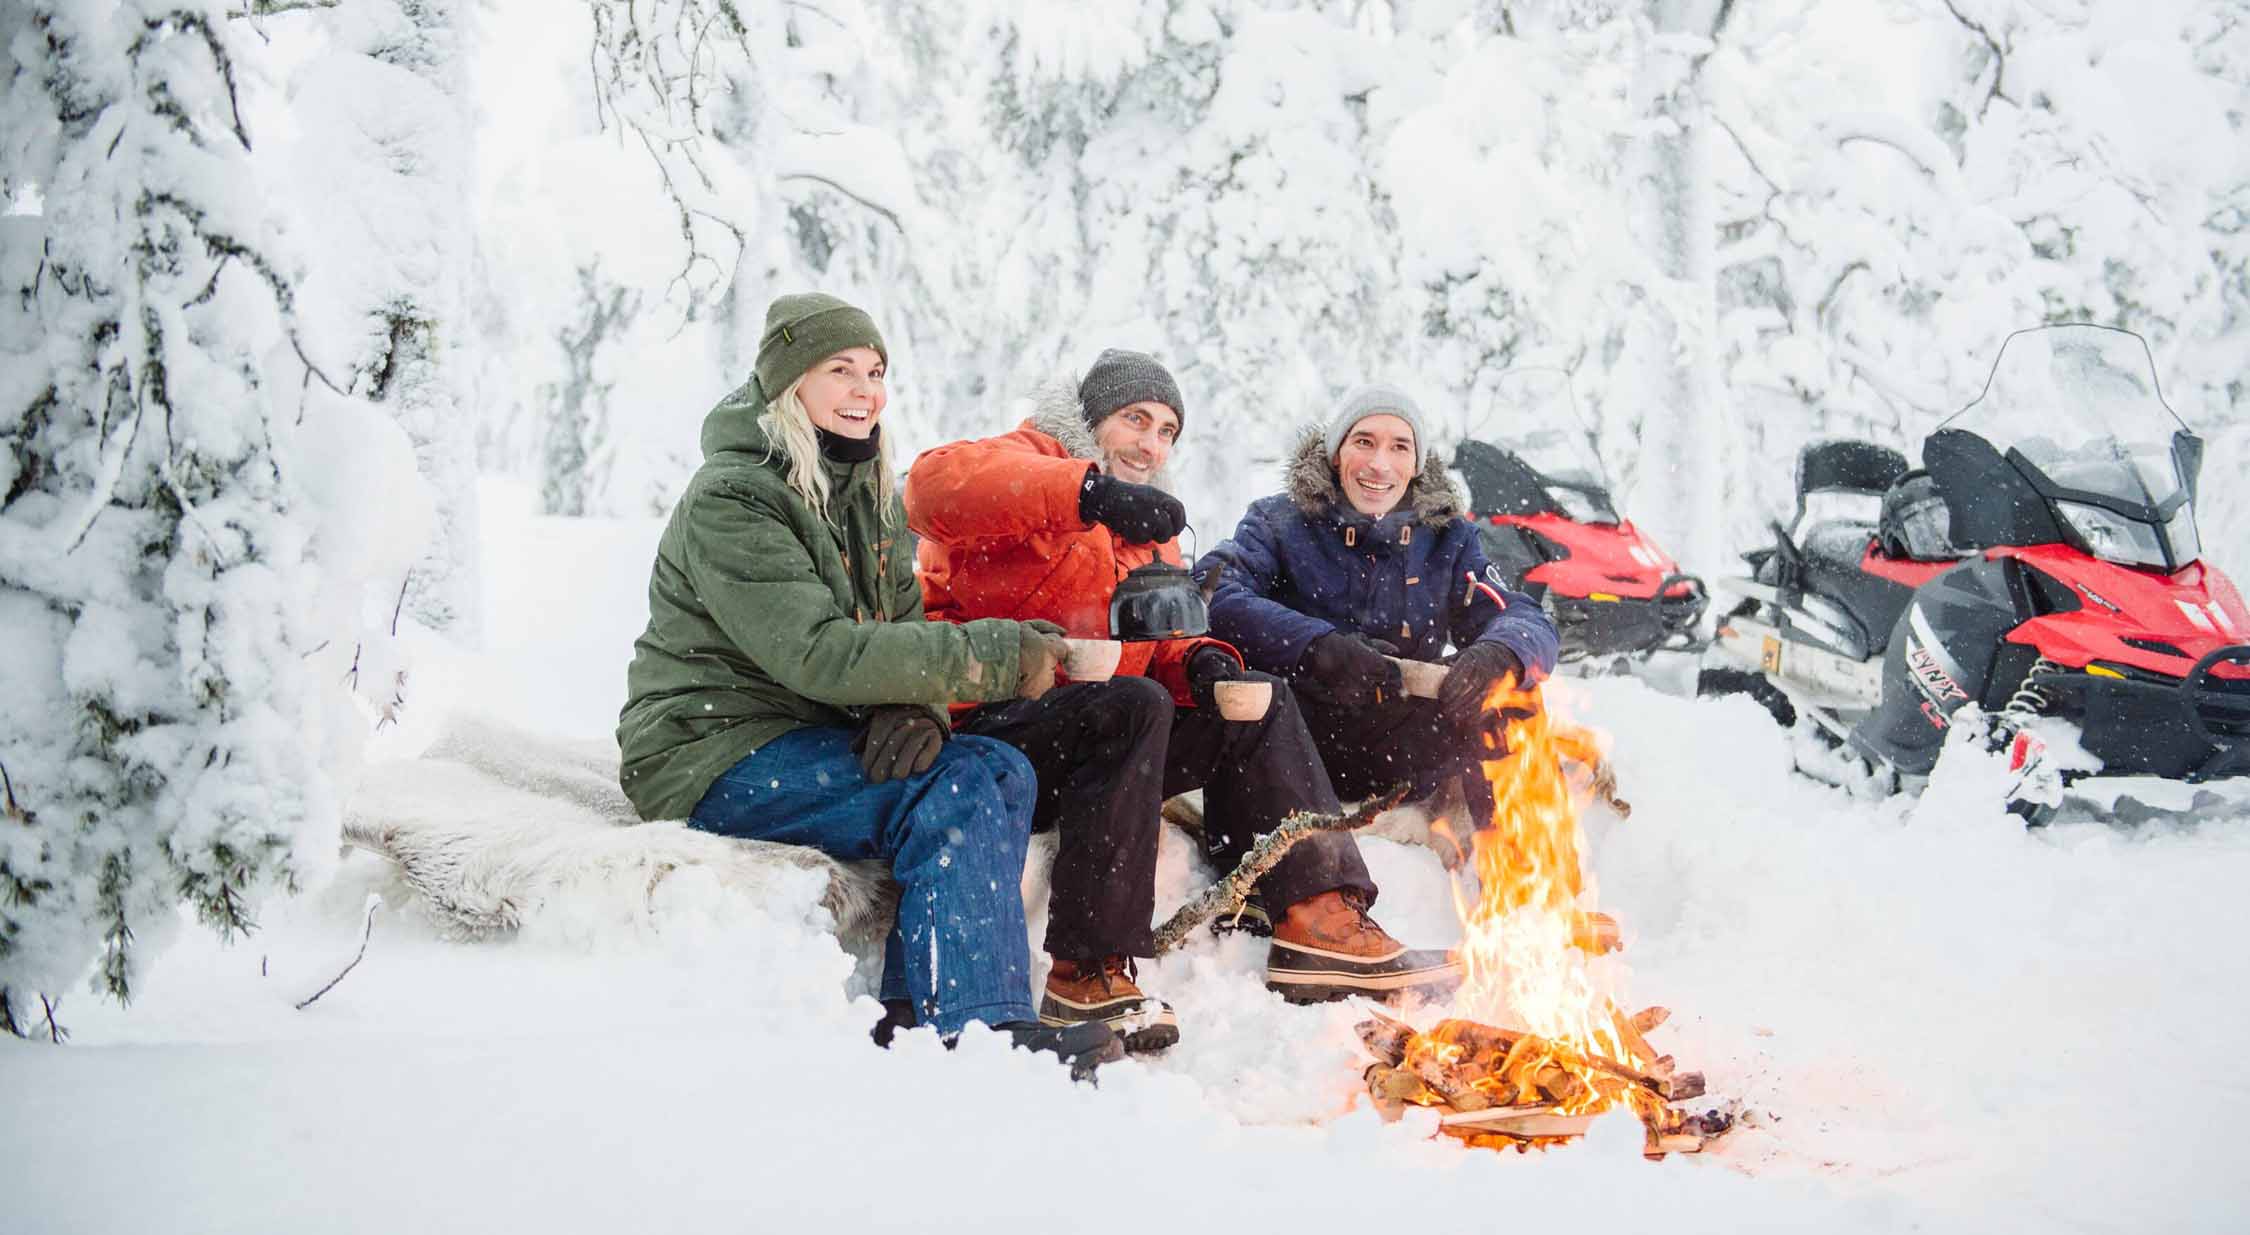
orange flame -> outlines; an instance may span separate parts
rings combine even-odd
[[[1504,743],[1487,730],[1481,767],[1494,797],[1492,818],[1465,840],[1479,891],[1473,901],[1459,880],[1453,889],[1465,936],[1461,950],[1466,976],[1453,1008],[1470,1023],[1519,1026],[1529,1034],[1508,1045],[1503,1064],[1476,1085],[1498,1106],[1541,1102],[1540,1090],[1562,1095],[1554,1109],[1565,1114],[1590,1114],[1629,1100],[1653,1124],[1664,1100],[1629,1077],[1655,1062],[1619,1012],[1595,965],[1595,956],[1614,945],[1614,922],[1594,912],[1582,868],[1581,803],[1589,800],[1603,758],[1595,732],[1557,721],[1544,704],[1540,687],[1521,687],[1511,678],[1497,683],[1485,701],[1486,720],[1506,730]]]

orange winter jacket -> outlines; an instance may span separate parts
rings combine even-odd
[[[953,443],[922,453],[910,468],[903,497],[909,525],[920,539],[916,562],[928,619],[961,622],[982,618],[1043,619],[1060,624],[1072,638],[1109,637],[1109,607],[1118,579],[1157,558],[1179,564],[1177,540],[1154,545],[1125,545],[1104,525],[1087,523],[1079,515],[1079,489],[1098,452],[1071,387],[1057,384],[1041,393],[1032,416],[1012,432],[993,438]],[[1201,647],[1218,647],[1240,662],[1240,653],[1219,639],[1191,638],[1126,644],[1116,673],[1151,677],[1165,686],[1180,706],[1193,706],[1185,669],[1188,656]]]

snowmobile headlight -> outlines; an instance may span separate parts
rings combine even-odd
[[[2087,550],[2098,558],[2124,564],[2163,568],[2168,566],[2164,541],[2154,525],[2126,518],[2104,508],[2080,503],[2057,500],[2053,505]]]

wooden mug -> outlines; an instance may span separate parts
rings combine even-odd
[[[1114,674],[1121,658],[1122,644],[1116,640],[1065,638],[1069,649],[1061,667],[1070,680],[1080,682],[1096,682],[1109,680]]]
[[[1273,695],[1273,683],[1260,680],[1229,680],[1214,683],[1212,687],[1217,709],[1226,720],[1238,722],[1251,722],[1263,719],[1271,707]]]

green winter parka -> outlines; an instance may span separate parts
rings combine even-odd
[[[819,512],[787,484],[787,460],[756,422],[764,408],[753,381],[729,395],[706,417],[701,436],[704,458],[660,539],[650,583],[648,627],[636,643],[618,730],[622,787],[643,819],[685,819],[719,775],[770,740],[799,726],[855,726],[867,707],[889,703],[930,704],[943,724],[946,703],[1008,699],[1019,685],[1021,625],[1013,621],[926,622],[903,510],[893,495],[888,526],[879,505],[876,461],[846,464],[824,459],[832,488],[828,511]]]

